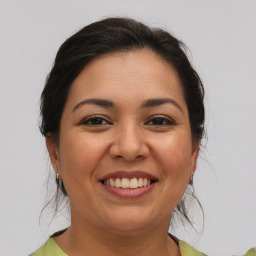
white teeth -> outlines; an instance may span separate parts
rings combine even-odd
[[[143,186],[143,178],[139,178],[138,181],[138,186],[141,187]]]
[[[130,181],[130,188],[137,188],[138,187],[138,183],[137,178],[132,178]]]
[[[117,178],[115,181],[115,182],[114,186],[117,187],[122,187],[122,184],[120,178]]]
[[[143,181],[143,186],[147,186],[147,182],[148,184],[147,179],[148,178],[144,178]]]
[[[110,186],[113,187],[115,186],[115,182],[111,177],[110,182]]]
[[[127,178],[122,178],[122,182],[121,185],[122,183],[122,188],[129,188],[130,184],[129,179]]]
[[[138,178],[134,178],[130,179],[126,178],[118,178],[114,179],[112,178],[105,180],[104,179],[104,184],[111,187],[124,188],[134,188],[132,189],[143,187],[149,186],[151,183],[150,179],[146,178],[141,178],[142,177]]]

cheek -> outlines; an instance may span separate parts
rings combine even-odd
[[[176,182],[186,183],[188,178],[190,174],[191,158],[191,138],[185,133],[181,136],[174,136],[164,140],[159,144],[157,149],[159,153],[157,153],[159,161],[163,167],[164,173],[167,177],[172,177],[172,180]]]
[[[63,176],[63,179],[65,179],[65,176],[69,176],[69,178],[74,179],[78,182],[84,182],[81,178],[85,176],[92,175],[94,170],[104,153],[104,147],[103,143],[95,143],[95,141],[92,137],[94,136],[85,136],[82,132],[74,135],[70,134],[66,134],[65,138],[62,138],[62,142],[60,154],[61,164]]]

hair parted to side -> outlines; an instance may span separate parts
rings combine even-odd
[[[204,134],[204,123],[205,119],[204,100],[204,88],[199,76],[190,63],[185,53],[186,48],[184,44],[169,33],[162,29],[149,27],[140,22],[127,18],[108,18],[96,22],[84,27],[65,41],[61,46],[56,56],[53,67],[46,80],[45,86],[41,96],[41,109],[40,107],[41,119],[40,130],[43,136],[50,136],[58,143],[60,124],[62,115],[72,83],[88,63],[102,55],[115,52],[126,51],[130,51],[142,49],[148,49],[157,54],[173,67],[176,69],[182,84],[184,96],[187,105],[193,143],[199,144]],[[184,198],[183,198],[175,209],[175,213],[181,215],[192,225],[192,223],[188,215]],[[61,190],[63,194],[67,197],[66,191],[64,185],[60,188],[58,185],[57,190]],[[193,186],[189,185],[187,191],[191,190],[192,197],[196,198],[193,191]],[[59,193],[56,193],[55,202],[58,206],[58,197]]]

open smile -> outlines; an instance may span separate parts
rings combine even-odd
[[[142,171],[120,171],[118,172],[112,173],[100,179],[100,181],[104,188],[109,192],[116,195],[117,196],[127,198],[136,198],[144,195],[152,190],[155,184],[158,180],[154,177],[153,176]]]
[[[142,177],[138,178],[134,178],[130,179],[126,178],[114,178],[106,179],[103,181],[104,185],[106,185],[112,187],[122,188],[124,189],[128,188],[132,189],[144,187],[148,186],[154,182],[154,181],[147,178],[143,178]]]

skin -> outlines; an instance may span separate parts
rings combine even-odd
[[[191,175],[195,172],[199,148],[197,144],[193,144],[192,140],[187,107],[184,98],[181,83],[177,73],[173,67],[149,49],[109,54],[99,57],[88,64],[75,80],[72,85],[62,116],[58,144],[49,134],[46,140],[47,146],[53,167],[59,174],[64,183],[71,202],[71,225],[65,233],[55,239],[61,248],[70,255],[180,255],[178,247],[174,241],[167,236],[172,211],[180,200],[187,186]],[[121,198],[106,191],[99,180],[103,176],[117,170],[141,170],[156,177],[157,181],[150,192],[138,198]],[[115,107],[106,107],[91,103],[82,104],[82,101],[93,98],[104,99],[112,102]],[[150,107],[141,107],[146,100],[155,99],[171,99],[177,103],[166,103]]]

